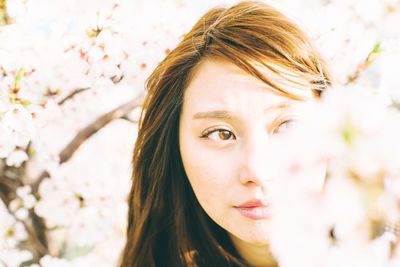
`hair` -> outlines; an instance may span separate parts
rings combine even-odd
[[[228,8],[213,8],[203,15],[177,46],[155,69],[146,82],[147,92],[139,122],[139,129],[133,153],[132,187],[128,199],[129,206],[126,244],[121,256],[120,267],[157,266],[247,266],[245,261],[240,257],[226,231],[216,224],[202,209],[195,196],[184,170],[179,149],[179,121],[184,93],[197,66],[206,58],[223,60],[233,63],[249,74],[261,80],[276,92],[293,99],[302,99],[297,95],[289,92],[281,87],[270,77],[265,76],[257,66],[262,66],[291,82],[311,89],[317,97],[330,85],[332,80],[325,62],[311,42],[309,37],[294,23],[274,8],[261,2],[248,1],[238,3]]]

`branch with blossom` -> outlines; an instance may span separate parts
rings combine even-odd
[[[179,40],[184,33],[210,4],[170,0],[159,4],[148,1],[125,1],[115,0],[79,2],[46,0],[0,0],[0,39],[0,67],[0,266],[18,267],[91,266],[108,267],[116,265],[124,240],[127,207],[125,200],[129,186],[131,152],[137,127],[138,107],[141,102],[143,84],[150,71]],[[325,94],[321,102],[304,107],[304,117],[288,142],[275,142],[285,154],[276,153],[271,170],[281,177],[273,191],[279,210],[272,224],[271,242],[274,255],[283,267],[302,266],[399,266],[399,161],[397,156],[399,131],[398,104],[400,100],[397,67],[400,57],[400,34],[390,26],[400,24],[400,2],[395,0],[347,1],[302,2],[286,0],[280,2],[282,8],[297,15],[306,25],[333,66],[341,83],[347,85],[345,90],[337,89]],[[316,166],[328,168],[322,192],[316,191],[310,179]],[[309,151],[307,157],[302,152]]]

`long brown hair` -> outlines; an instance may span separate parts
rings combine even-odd
[[[179,120],[184,92],[196,67],[205,58],[218,58],[232,63],[261,80],[278,93],[294,99],[302,98],[284,89],[264,74],[257,66],[261,66],[293,83],[311,88],[317,96],[331,83],[331,77],[325,63],[304,32],[280,12],[266,4],[259,2],[241,2],[229,8],[214,8],[203,15],[175,49],[170,52],[149,77],[146,84],[147,94],[139,123],[139,131],[134,150],[133,161],[132,188],[128,199],[129,205],[127,240],[121,259],[120,267],[159,266],[246,266],[244,260],[240,258],[226,232],[209,218],[200,206],[189,183],[182,164],[178,141]]]

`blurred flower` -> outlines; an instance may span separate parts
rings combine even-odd
[[[9,154],[6,160],[6,164],[9,166],[11,166],[20,167],[23,162],[27,160],[28,160],[28,156],[25,151],[20,150],[16,150]]]
[[[61,164],[59,154],[78,132],[95,119],[136,95],[144,89],[144,82],[151,71],[180,40],[204,11],[217,4],[233,4],[231,0],[211,3],[178,0],[158,1],[89,0],[85,1],[23,0],[7,0],[7,11],[13,22],[0,28],[0,56],[0,166],[20,172],[22,184],[30,184],[46,170],[50,175],[39,184],[39,192],[33,192],[30,186],[18,186],[8,208],[0,201],[0,264],[15,267],[32,258],[32,253],[19,246],[28,237],[23,221],[28,221],[32,210],[44,220],[49,243],[60,255],[46,255],[29,267],[105,267],[114,266],[124,243],[130,170],[129,164],[137,126],[124,120],[115,121],[87,140],[68,162]],[[400,58],[399,41],[400,2],[395,0],[345,1],[341,0],[325,1],[312,0],[300,1],[272,1],[286,11],[313,37],[328,60],[339,82],[355,84],[344,89],[333,88],[324,93],[321,101],[300,107],[299,114],[304,114],[293,131],[273,141],[268,166],[272,178],[269,186],[276,213],[271,223],[271,246],[282,267],[332,266],[395,267],[400,266],[400,245],[394,241],[393,233],[381,232],[388,224],[399,220],[400,178],[399,106],[400,92],[397,65]]]

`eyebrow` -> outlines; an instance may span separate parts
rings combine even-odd
[[[232,112],[225,110],[212,110],[214,111],[199,112],[195,114],[194,113],[193,119],[205,119],[209,118],[216,119],[228,119],[226,120],[232,119],[235,117]],[[290,104],[286,102],[282,103],[279,103],[270,107],[269,107],[264,110],[265,112],[269,112],[276,109],[282,109],[286,108],[290,106]]]
[[[234,117],[232,113],[228,111],[224,110],[213,110],[215,111],[200,112],[196,113],[193,117],[193,119],[204,119],[208,118],[225,119],[231,119]]]

